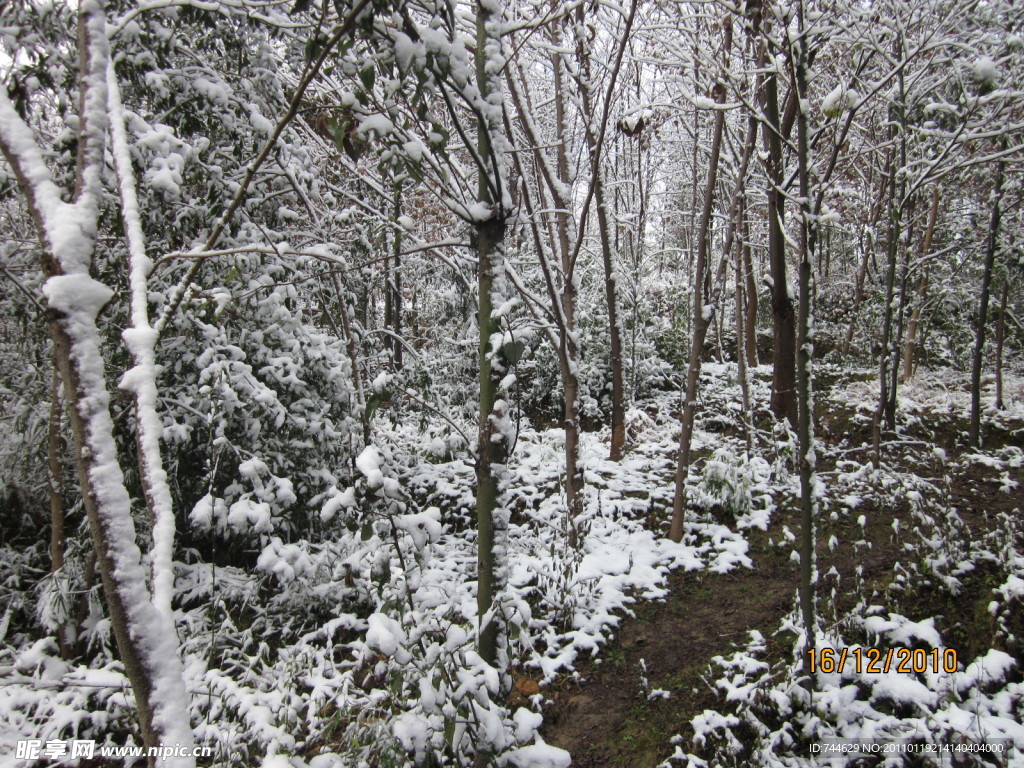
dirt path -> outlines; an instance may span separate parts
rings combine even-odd
[[[748,630],[758,630],[768,638],[794,605],[798,581],[797,567],[789,558],[792,546],[770,546],[769,536],[778,539],[782,525],[799,530],[793,516],[777,512],[769,534],[754,530],[748,537],[754,568],[725,575],[701,573],[671,574],[669,595],[664,601],[637,605],[634,617],[623,621],[617,639],[601,652],[600,661],[580,664],[580,681],[564,681],[545,691],[554,703],[545,710],[544,740],[571,752],[573,768],[653,768],[674,751],[669,740],[676,734],[690,735],[689,721],[703,710],[717,706],[715,695],[700,677],[714,656],[728,654],[733,646],[746,640]],[[866,584],[881,585],[890,578],[901,551],[890,529],[893,513],[866,504],[857,511],[867,515],[866,540],[872,543],[871,549],[855,551],[851,542],[862,537],[859,527],[850,522],[840,523],[839,548],[832,554],[824,547],[828,532],[819,535],[819,569],[824,574],[834,565],[840,574],[843,591],[852,588],[856,565],[862,565]],[[976,505],[980,495],[992,511],[1012,509],[1016,497],[995,491],[991,474],[980,468],[972,468],[952,484],[953,501],[975,533],[986,524]],[[669,699],[650,695],[656,690],[669,691]],[[1024,473],[1017,473],[1024,485]]]

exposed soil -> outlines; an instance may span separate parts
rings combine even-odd
[[[798,532],[799,528],[791,503],[780,502],[768,534],[755,530],[748,535],[754,568],[723,575],[704,573],[674,573],[670,578],[670,595],[663,601],[637,604],[633,616],[623,620],[616,640],[604,649],[599,659],[579,664],[579,679],[560,681],[544,692],[553,701],[545,710],[544,740],[571,752],[573,768],[653,768],[672,754],[671,738],[676,734],[689,738],[689,721],[704,710],[717,707],[716,695],[701,677],[714,656],[727,654],[754,629],[769,638],[785,615],[796,606],[798,567],[788,559],[793,546],[771,546],[769,538],[779,539],[783,524]],[[872,547],[855,551],[851,542],[862,537],[858,526],[846,519],[819,534],[818,567],[823,574],[834,566],[839,573],[845,602],[849,601],[856,565],[863,565],[863,577],[869,588],[885,586],[891,578],[903,544],[896,542],[891,526],[893,515],[906,513],[864,505],[858,509],[869,521],[864,537]],[[987,530],[989,514],[1021,506],[1020,495],[999,490],[998,472],[974,463],[951,480],[951,500],[975,536]],[[835,552],[829,552],[824,544],[833,531],[841,543]],[[656,690],[670,691],[670,699],[649,696]],[[1024,488],[1024,470],[1012,473]]]

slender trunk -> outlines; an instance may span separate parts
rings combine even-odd
[[[813,332],[813,279],[812,270],[817,234],[817,218],[811,204],[813,166],[811,162],[807,110],[799,108],[796,115],[798,175],[801,216],[800,227],[800,245],[797,359],[797,394],[798,414],[797,427],[799,450],[797,463],[800,481],[801,533],[800,562],[800,600],[805,633],[805,671],[810,672],[810,651],[816,648],[815,595],[815,519],[816,507],[814,485],[815,455],[813,413],[812,374],[814,337]],[[794,64],[795,91],[800,104],[806,103],[808,96],[808,62],[806,45],[800,45]],[[805,30],[804,4],[801,0],[798,6],[799,28]],[[813,687],[813,675],[807,681]]]
[[[576,548],[579,544],[579,526],[583,512],[583,474],[579,462],[579,382],[578,375],[580,356],[576,323],[578,285],[575,276],[571,231],[572,223],[569,208],[571,202],[562,191],[571,188],[562,61],[560,55],[552,55],[551,62],[553,69],[555,120],[557,142],[555,171],[559,182],[552,190],[558,210],[556,216],[556,238],[561,260],[562,283],[559,297],[564,325],[559,338],[559,362],[564,394],[563,425],[565,432],[565,488],[567,509],[566,530],[569,547]],[[561,43],[558,27],[552,29],[552,42],[555,49],[559,48]],[[589,62],[584,60],[581,64],[585,71],[589,71]]]
[[[492,142],[492,133],[500,130],[501,116],[493,109],[480,115],[477,128],[477,152],[482,161],[495,171],[492,175],[480,169],[477,199],[491,210],[491,217],[475,225],[473,239],[478,260],[479,408],[476,467],[477,490],[478,636],[478,653],[485,662],[498,670],[502,689],[506,688],[508,663],[503,618],[500,607],[504,589],[507,513],[501,506],[500,485],[510,444],[503,428],[507,419],[506,405],[498,396],[501,381],[506,372],[501,349],[492,349],[491,338],[501,333],[500,318],[494,316],[494,309],[503,302],[504,266],[504,244],[506,225],[499,151]],[[500,10],[490,0],[478,0],[476,7],[476,78],[482,97],[491,107],[500,89],[499,74],[488,71],[488,61],[498,45],[492,26],[500,22]],[[478,765],[488,765],[492,757],[486,747],[478,756]]]
[[[610,225],[602,176],[600,169],[595,179],[595,199],[604,277],[605,297],[607,306],[610,348],[610,361],[612,385],[610,460],[619,461],[624,457],[626,449],[624,394],[623,349],[621,323],[618,306],[617,285],[612,247],[612,229]]]
[[[349,315],[349,307],[344,294],[337,274],[332,271],[331,276],[336,298],[339,308],[347,354],[351,365],[353,384],[357,397],[356,408],[362,428],[363,447],[370,445],[370,423],[366,408],[366,401],[359,361],[358,348]]]
[[[743,411],[743,423],[748,453],[753,450],[753,422],[751,410],[750,391],[748,376],[747,356],[749,352],[747,333],[747,320],[744,316],[747,301],[744,295],[746,290],[746,279],[743,273],[743,253],[746,247],[745,238],[737,238],[735,249],[735,313],[737,372],[740,385]]]
[[[772,284],[771,292],[774,324],[773,371],[771,408],[776,417],[788,419],[792,426],[797,424],[797,407],[795,393],[796,340],[795,315],[787,277],[785,234],[784,230],[783,151],[778,101],[778,74],[772,71],[761,76],[761,90],[765,115],[764,136],[768,149],[767,172],[768,180],[767,201],[768,205],[769,255]],[[762,67],[767,61],[767,53],[762,49]]]
[[[48,490],[51,525],[50,547],[51,565],[51,573],[56,578],[64,578],[63,571],[65,557],[65,521],[62,486],[63,471],[61,463],[61,450],[60,427],[61,420],[60,375],[55,365],[52,380],[50,410],[48,428]],[[74,628],[68,626],[65,619],[71,615],[71,607],[67,605],[67,614],[57,627],[57,638],[61,659],[71,659],[74,640],[72,633]]]
[[[887,245],[887,269],[884,290],[884,298],[881,337],[879,344],[879,395],[873,418],[873,462],[876,469],[881,465],[881,434],[884,421],[888,421],[887,407],[889,402],[888,387],[888,375],[890,339],[892,320],[892,302],[894,294],[896,265],[901,212],[896,201],[895,186],[895,174],[891,177],[890,190],[891,208],[890,212],[889,241]]]
[[[403,366],[402,319],[401,253],[402,245],[402,227],[399,221],[402,215],[402,183],[397,183],[394,190],[393,205],[395,224],[395,231],[392,256],[393,264],[388,271],[388,292],[390,296],[390,329],[394,335],[392,342],[392,356],[395,369],[400,370]]]
[[[153,604],[167,617],[169,627],[173,628],[172,601],[174,589],[174,571],[173,558],[176,530],[173,503],[160,448],[162,425],[157,411],[158,395],[156,383],[156,333],[150,323],[148,313],[148,276],[153,264],[147,254],[119,89],[111,61],[107,69],[111,148],[118,184],[128,257],[130,327],[122,335],[130,351],[133,367],[121,380],[120,387],[134,395],[137,457],[143,493],[152,523],[152,548],[151,567]]]
[[[997,163],[992,199],[991,219],[985,252],[985,259],[977,319],[976,336],[972,362],[971,385],[971,405],[969,435],[970,446],[980,447],[981,383],[982,361],[985,339],[985,329],[987,322],[991,283],[998,242],[1001,219],[1001,205],[1005,167],[1005,163],[1001,158]],[[1002,142],[1003,150],[1006,142],[1004,138]]]
[[[907,226],[905,235],[901,235],[898,304],[896,311],[895,328],[889,349],[890,361],[890,378],[886,408],[886,421],[888,429],[894,429],[901,361],[900,355],[904,342],[904,334],[908,288],[909,260],[909,245],[912,241],[912,231],[914,219],[914,196],[907,202]]]
[[[860,309],[864,296],[864,287],[867,275],[870,249],[873,245],[873,239],[871,235],[861,235],[861,261],[856,275],[855,282],[853,306],[850,311],[850,318],[842,347],[842,355],[844,359],[848,357],[850,352]],[[867,243],[863,242],[868,239]]]
[[[1003,397],[1003,359],[1005,332],[1005,323],[1007,307],[1009,281],[1004,277],[1000,299],[995,338],[996,349],[995,372],[995,408],[1002,411],[1005,407]]]
[[[692,281],[693,299],[693,315],[690,355],[680,429],[680,438],[675,477],[675,488],[669,538],[675,542],[681,541],[686,507],[686,486],[689,469],[698,385],[705,339],[714,308],[704,301],[710,291],[709,268],[710,233],[715,192],[724,126],[724,110],[718,109],[715,113],[710,159],[698,232],[698,243],[695,270]],[[724,49],[727,57],[731,43],[731,20],[728,16],[724,22]],[[719,83],[715,85],[715,102],[723,105],[726,95],[725,84]]]
[[[384,290],[383,327],[384,331],[383,338],[383,344],[384,348],[394,360],[395,340],[393,336],[393,321],[392,298],[393,268],[392,261],[394,254],[397,250],[398,232],[392,231],[393,238],[391,250],[385,250],[384,265]]]
[[[888,371],[891,361],[891,345],[896,269],[901,235],[905,181],[900,171],[906,166],[906,135],[903,124],[903,79],[901,74],[898,78],[900,100],[897,107],[900,111],[899,126],[894,122],[890,123],[890,139],[899,138],[899,161],[891,164],[889,180],[889,211],[887,253],[887,265],[885,281],[881,337],[879,341],[879,396],[873,419],[873,464],[877,469],[881,463],[881,438],[883,419],[891,430],[895,425],[895,402],[890,406]],[[901,178],[897,184],[897,175]]]
[[[759,363],[757,344],[757,329],[758,297],[749,234],[749,224],[744,216],[742,228],[742,263],[745,281],[746,315],[745,339],[747,364],[750,367],[757,367]],[[741,210],[745,210],[745,204],[741,200]]]
[[[869,266],[875,245],[873,232],[876,228],[884,206],[885,194],[881,193],[877,197],[870,216],[870,226],[862,226],[860,239],[861,259],[855,281],[854,301],[842,349],[842,354],[845,359],[849,355],[854,335],[860,308],[864,298],[865,291],[864,287],[866,282]],[[894,156],[890,151],[887,156],[884,175],[887,180],[891,175]],[[874,175],[870,173],[869,178]]]
[[[505,227],[504,220],[491,220],[477,227],[474,237],[479,262],[478,273],[478,319],[480,332],[479,355],[479,410],[476,471],[477,484],[478,612],[479,631],[478,651],[482,659],[492,666],[503,668],[504,639],[497,607],[503,587],[502,580],[503,553],[499,539],[503,538],[504,531],[499,520],[500,514],[499,483],[501,471],[507,460],[507,443],[498,427],[504,414],[496,409],[500,382],[504,374],[501,362],[492,355],[490,340],[493,334],[500,334],[500,323],[493,317],[496,274],[503,268],[501,251]]]
[[[913,377],[915,366],[915,352],[917,335],[927,298],[929,279],[929,266],[925,264],[918,284],[917,295],[917,302],[911,313],[904,342],[903,365],[901,381],[905,383]],[[928,223],[923,237],[920,255],[922,260],[926,259],[931,252],[934,233],[936,225],[940,195],[940,190],[937,185],[933,190]]]

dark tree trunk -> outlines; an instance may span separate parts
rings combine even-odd
[[[985,250],[985,258],[977,319],[976,336],[972,362],[971,385],[971,406],[969,436],[970,445],[976,448],[980,446],[981,384],[982,362],[985,339],[985,330],[988,318],[988,308],[995,257],[998,245],[1005,164],[1001,158],[996,165],[996,172],[992,197],[991,220]],[[1002,145],[1005,149],[1005,138]]]
[[[783,184],[783,147],[779,114],[777,73],[762,74],[761,90],[765,121],[763,128],[768,157],[766,167],[768,179],[767,201],[769,262],[772,282],[771,291],[773,318],[773,371],[771,408],[776,418],[788,420],[793,427],[797,425],[796,378],[796,318],[788,284],[784,227],[785,215]],[[762,65],[767,58],[766,53],[762,51]]]

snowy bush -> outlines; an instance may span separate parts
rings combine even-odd
[[[762,490],[770,475],[770,465],[761,457],[751,457],[744,453],[737,454],[727,447],[719,448],[705,463],[694,497],[694,503],[712,514],[718,521],[731,526],[735,525],[737,519],[749,513],[754,503],[754,491]]]

